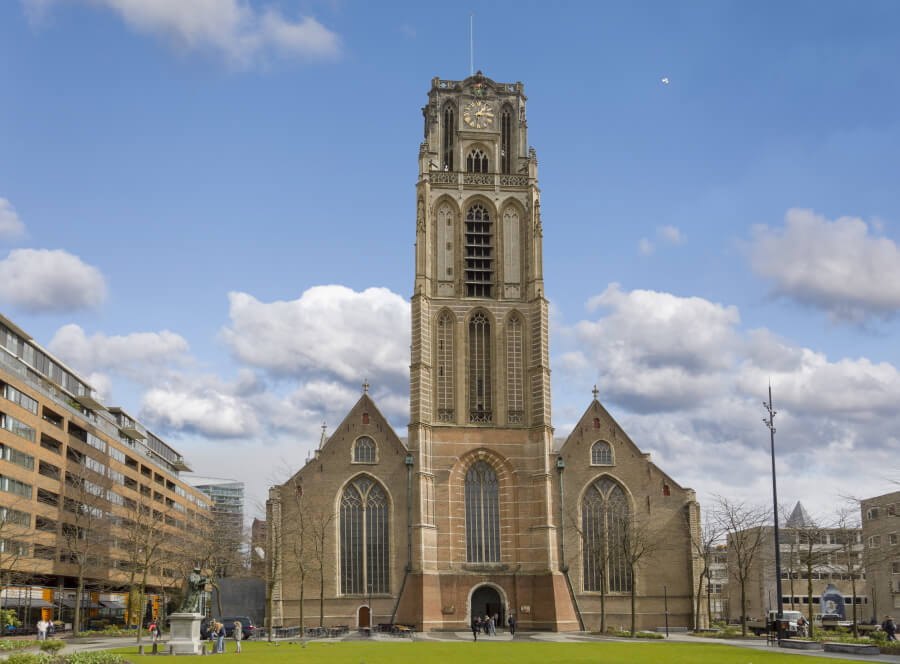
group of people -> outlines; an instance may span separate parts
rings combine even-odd
[[[55,626],[53,620],[44,620],[43,618],[36,623],[36,625],[38,636],[38,640],[46,640],[49,634],[51,637],[55,631]]]
[[[215,643],[214,653],[221,654],[226,652],[225,646],[226,630],[225,626],[220,621],[212,620],[209,624],[209,632],[208,634],[209,640]],[[243,635],[242,631],[243,627],[241,621],[235,620],[233,624],[233,636],[236,646],[235,653],[241,653],[241,643]]]
[[[474,641],[477,641],[479,633],[492,636],[496,635],[496,629],[499,618],[498,614],[484,616],[473,616],[471,626]],[[511,635],[515,636],[516,622],[515,615],[510,614],[507,620],[507,624]]]

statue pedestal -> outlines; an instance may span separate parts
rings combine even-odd
[[[170,629],[169,645],[173,655],[201,654],[200,626],[203,616],[199,613],[174,613],[169,615]]]

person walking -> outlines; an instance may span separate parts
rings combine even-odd
[[[507,621],[509,630],[511,636],[515,636],[516,625],[516,621],[515,617],[512,612],[509,616]]]
[[[491,636],[496,636],[495,622],[496,618],[495,616],[489,616],[488,621],[488,634]]]
[[[236,645],[235,653],[241,653],[241,642],[243,637],[242,632],[242,624],[239,620],[235,620],[233,624],[233,637],[235,641]]]
[[[481,620],[479,616],[473,616],[471,622],[471,628],[473,635],[473,641],[477,643],[478,634],[482,627],[481,624]]]
[[[216,622],[216,631],[217,635],[216,648],[216,652],[220,654],[225,654],[225,643],[226,631],[224,625],[220,622]]]
[[[888,641],[896,641],[896,633],[897,629],[896,624],[891,616],[885,616],[885,620],[883,622],[881,626],[884,632],[886,633]]]
[[[47,639],[48,622],[42,618],[36,624],[38,639],[39,641],[43,641]]]

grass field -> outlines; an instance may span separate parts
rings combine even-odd
[[[210,656],[229,661],[220,664],[296,664],[326,662],[330,664],[442,664],[448,662],[470,662],[474,664],[759,664],[811,664],[815,662],[834,664],[859,664],[850,660],[810,657],[710,643],[693,644],[664,642],[616,642],[576,643],[512,642],[407,642],[357,641],[332,643],[312,642],[304,646],[283,642],[276,646],[265,642],[243,642],[243,654],[234,654],[234,642],[228,641],[228,654]],[[114,650],[139,663],[136,646]]]

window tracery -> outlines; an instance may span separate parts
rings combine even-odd
[[[603,477],[589,485],[582,501],[583,586],[585,591],[629,592],[633,582],[625,555],[625,540],[630,524],[631,512],[628,499],[622,487],[608,477]]]
[[[389,593],[389,512],[387,495],[382,485],[369,476],[363,475],[352,481],[343,492],[340,510],[340,539],[341,593],[346,594]]]
[[[466,475],[465,484],[467,562],[481,563],[500,562],[499,495],[499,484],[495,470],[485,461],[479,460],[470,467]]]

